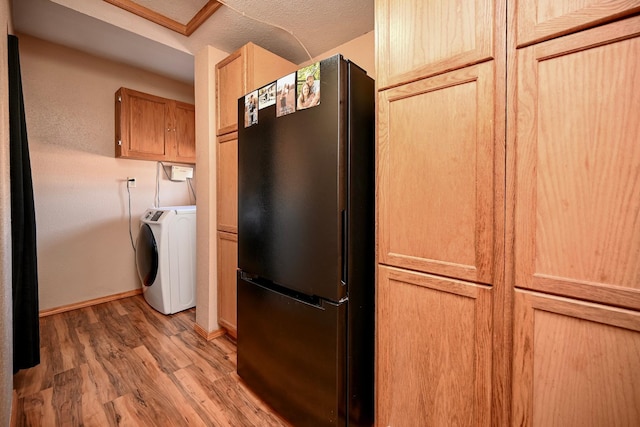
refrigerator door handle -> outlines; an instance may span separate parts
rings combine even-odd
[[[341,259],[342,263],[341,274],[341,282],[343,286],[346,285],[347,277],[347,214],[345,208],[341,212],[341,236],[342,244]]]

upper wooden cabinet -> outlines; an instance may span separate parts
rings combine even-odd
[[[522,46],[604,23],[605,22],[636,13],[640,10],[640,1],[636,0],[518,0],[515,8],[517,12],[517,46]]]
[[[494,162],[504,162],[503,151],[495,161],[494,98],[494,63],[488,62],[379,92],[378,102],[378,218],[379,262],[400,267],[490,284],[493,280],[494,213],[500,200],[494,196],[494,181],[503,186],[502,180],[495,180]]]
[[[625,20],[520,49],[517,55],[517,132],[515,144],[514,216],[512,226],[515,231],[514,252],[515,286],[636,309],[640,309],[640,130],[637,117],[640,106],[640,15]]]
[[[115,94],[115,120],[116,124],[115,139],[115,153],[116,157],[144,160],[169,161],[188,163],[195,163],[195,109],[194,105],[149,94],[121,87]]]
[[[217,136],[237,130],[237,119],[238,111],[237,101],[241,96],[297,69],[296,65],[252,43],[248,43],[216,65],[216,89]]]
[[[377,85],[380,89],[476,63],[493,57],[493,53],[495,0],[479,0],[471,2],[465,2],[446,0],[434,0],[430,1],[416,0],[397,2],[385,0],[376,0]]]

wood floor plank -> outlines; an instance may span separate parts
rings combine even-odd
[[[62,358],[62,369],[65,371],[81,365],[86,362],[84,355],[84,349],[79,340],[76,331],[76,323],[82,324],[82,320],[80,319],[71,312],[64,312],[59,316],[55,316],[53,320],[58,334],[58,345],[61,350]],[[78,319],[78,322],[73,321]]]
[[[134,348],[141,345],[142,334],[136,328],[132,326],[127,316],[123,316],[117,313],[117,311],[113,306],[114,301],[100,304],[94,307],[100,323],[93,325],[87,325],[87,327],[92,327],[96,328],[100,327],[104,328],[104,333],[109,336],[111,340],[118,342],[122,346],[130,348]]]
[[[122,303],[122,300],[115,300],[112,305],[117,313],[122,316],[126,316],[128,313],[128,312]]]
[[[209,378],[213,380],[229,374],[236,369],[229,357],[225,354],[216,346],[204,340],[192,331],[186,331],[170,338],[182,348],[185,353],[200,367],[208,372]]]
[[[112,400],[118,397],[111,386],[106,380],[99,381],[88,363],[80,367],[82,390],[81,398],[82,404],[82,424],[85,426],[108,426],[109,422],[107,418],[103,404]],[[106,386],[102,386],[107,382]]]
[[[194,375],[191,371],[196,368],[193,366],[188,368],[178,370],[174,374],[175,379],[181,385],[181,390],[195,401],[199,403],[198,407],[204,413],[203,419],[209,419],[213,425],[221,427],[234,427],[227,418],[224,409],[213,400],[209,398],[208,391],[199,379],[199,375]]]
[[[81,385],[82,378],[79,368],[73,368],[55,375],[54,380],[52,403],[56,413],[56,424],[61,425],[76,426],[81,424],[83,419],[82,410],[82,383]]]
[[[160,393],[164,396],[187,423],[187,425],[211,425],[210,423],[206,423],[193,409],[190,403],[180,391],[176,385],[169,376],[164,375],[157,362],[146,347],[142,346],[135,349],[134,351],[140,358],[144,367],[148,372],[150,378],[153,378],[153,389],[156,393]]]
[[[46,367],[47,369],[46,377],[49,381],[50,385],[53,380],[53,376],[57,373],[64,371],[63,355],[60,350],[62,346],[61,346],[56,325],[56,316],[49,316],[40,319],[40,350],[41,361],[45,356],[47,361]]]
[[[28,396],[53,386],[53,376],[48,359],[50,353],[47,351],[41,351],[40,364],[30,369],[22,370],[15,374],[13,379],[14,383],[14,389],[16,390],[19,397],[23,397]]]
[[[142,342],[158,361],[162,369],[167,373],[171,373],[178,369],[185,367],[193,363],[183,350],[172,341],[169,336],[158,332],[155,328],[149,327],[142,312],[137,311],[129,313],[128,317],[136,328],[142,335]]]
[[[61,316],[57,316],[63,318],[69,329],[76,329],[90,323],[89,315],[87,311],[80,309],[76,310],[73,310],[62,313],[61,312]]]
[[[271,414],[269,409],[261,402],[256,405],[256,400],[241,384],[234,380],[230,376],[226,376],[215,381],[215,386],[209,389],[214,393],[209,395],[210,399],[214,400],[217,404],[224,408],[225,412],[233,425],[241,426],[270,427],[280,427],[287,426],[282,421]]]
[[[101,381],[108,380],[100,386],[103,387],[112,387],[118,397],[132,392],[135,388],[135,383],[130,380],[130,376],[135,373],[134,366],[127,362],[127,354],[131,352],[131,349],[125,346],[118,340],[113,339],[109,333],[102,328],[95,329],[92,327],[83,329],[83,339],[87,341],[86,351],[90,351],[92,355],[88,360],[88,364],[92,367],[92,371],[97,378]]]
[[[236,344],[231,341],[225,336],[220,338],[223,338],[221,339],[217,339],[212,341],[212,344],[217,347],[224,353],[229,355],[234,354],[236,353],[237,349]]]
[[[148,426],[159,427],[190,426],[287,427],[285,423],[242,384],[236,373],[236,344],[222,336],[207,342],[194,331],[195,308],[167,316],[152,309],[140,295],[41,318],[41,365],[21,371],[14,376],[14,386],[18,395],[17,426],[86,426],[93,427]]]
[[[21,402],[22,411],[18,414],[17,427],[32,426],[52,427],[57,425],[56,420],[55,409],[52,402],[53,398],[53,387],[52,387],[19,399]]]
[[[95,361],[90,361],[86,364],[81,366],[80,370],[82,378],[82,394],[87,400],[95,403],[101,405],[118,397],[119,395],[109,380],[109,377],[104,370],[103,366]]]
[[[94,311],[92,306],[87,306],[89,307],[84,307],[78,310],[83,312],[86,318],[88,323],[97,323],[98,319]]]
[[[172,418],[169,413],[162,408],[157,408],[153,409],[139,390],[135,392],[122,396],[106,404],[108,417],[115,420],[117,426],[122,427],[144,427],[167,426],[185,426],[185,424]]]
[[[136,297],[130,298],[128,302],[135,304],[139,310],[143,313],[148,322],[160,332],[168,336],[171,336],[182,332],[186,329],[181,324],[173,321],[174,317],[180,318],[180,315],[164,315],[151,308],[146,302],[142,296],[138,296]]]
[[[83,392],[94,396],[102,404],[114,399],[130,390],[116,377],[113,376],[109,364],[105,365],[103,358],[97,355],[92,344],[91,337],[85,328],[78,329],[79,338],[85,349],[85,358],[87,362],[83,367],[82,371],[83,377]],[[96,338],[93,344],[98,344]]]

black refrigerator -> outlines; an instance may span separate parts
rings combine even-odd
[[[294,426],[364,426],[373,424],[374,392],[374,324],[375,238],[374,81],[357,65],[337,54],[283,78],[295,79],[295,84],[278,81],[238,100],[238,260],[237,295],[237,372],[248,387]],[[308,91],[303,84],[316,85],[312,93],[320,97],[312,106],[292,105],[290,99]],[[255,96],[262,102],[256,115]]]

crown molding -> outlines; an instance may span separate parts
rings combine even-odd
[[[155,11],[138,4],[131,0],[102,0],[129,12],[155,23],[173,31],[188,37],[214,13],[222,4],[215,0],[209,0],[207,4],[195,14],[189,22],[185,25]]]

